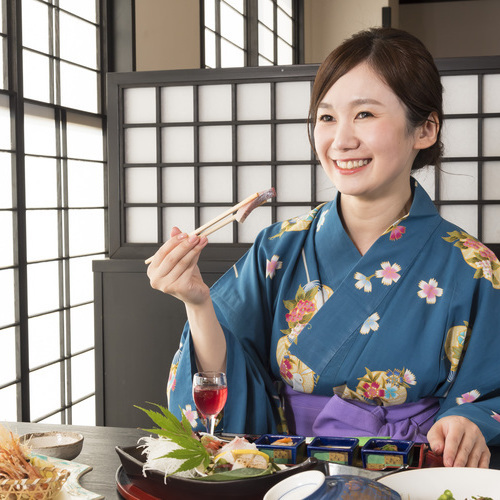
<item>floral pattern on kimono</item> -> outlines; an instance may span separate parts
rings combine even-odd
[[[464,321],[463,325],[454,326],[448,330],[445,343],[445,352],[447,357],[451,364],[450,371],[448,377],[448,381],[451,382],[454,378],[458,369],[459,364],[462,357],[465,353],[467,349],[467,345],[470,339],[471,330],[467,321]]]
[[[276,352],[276,359],[280,367],[280,374],[283,381],[299,392],[312,393],[315,385],[318,379],[318,375],[305,364],[295,356],[288,351],[292,343],[297,343],[297,338],[317,312],[333,293],[329,287],[320,285],[318,282],[312,281],[303,287],[299,286],[294,300],[285,300],[284,305],[289,312],[285,316],[288,328],[280,331],[285,335],[278,342]]]
[[[286,220],[282,222],[281,227],[278,233],[268,238],[270,239],[281,238],[281,236],[287,232],[294,231],[301,231],[308,230],[312,222],[316,216],[318,212],[324,205],[324,203],[315,208],[310,212],[297,217]],[[324,217],[323,222],[324,224]]]
[[[500,289],[500,262],[494,253],[482,243],[464,231],[453,231],[448,233],[449,237],[442,237],[446,241],[452,243],[461,250],[465,262],[476,270],[474,277],[477,279],[484,278],[491,282],[494,288]]]

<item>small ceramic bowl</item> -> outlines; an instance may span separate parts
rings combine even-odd
[[[273,486],[264,496],[264,500],[302,500],[312,495],[319,494],[321,490],[325,488],[325,482],[326,476],[322,472],[315,470],[298,473],[285,479]]]
[[[56,431],[51,432],[37,433],[26,434],[20,437],[20,442],[29,446],[33,453],[41,454],[49,457],[58,458],[66,460],[72,460],[78,456],[82,449],[84,438],[82,434],[76,432]]]

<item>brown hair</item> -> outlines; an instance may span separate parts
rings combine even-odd
[[[436,142],[430,147],[424,150],[420,150],[413,163],[412,171],[428,165],[440,166],[442,153],[441,128],[443,119],[442,98],[442,86],[439,74],[432,57],[422,42],[414,36],[404,31],[392,28],[373,28],[358,33],[346,40],[329,55],[321,65],[317,73],[313,87],[308,119],[310,140],[314,149],[314,128],[319,104],[333,84],[352,69],[361,63],[367,62],[378,75],[384,80],[405,106],[410,131],[425,123],[431,113],[435,112],[438,118],[439,128]]]

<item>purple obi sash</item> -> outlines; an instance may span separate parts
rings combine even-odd
[[[412,440],[418,442],[427,442],[427,433],[434,423],[433,419],[439,408],[438,398],[426,398],[419,401],[392,406],[376,406],[353,400],[345,400],[336,395],[332,397],[300,393],[285,384],[282,393],[284,400],[285,412],[290,432],[298,435],[309,436],[318,436],[323,435],[341,437],[376,436],[389,436],[396,439]]]

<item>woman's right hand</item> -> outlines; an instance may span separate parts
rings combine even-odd
[[[150,283],[153,288],[174,296],[188,305],[199,305],[205,302],[210,296],[209,288],[204,282],[197,264],[201,252],[208,242],[207,237],[189,236],[175,227],[171,231],[170,237],[155,254],[147,270]]]

